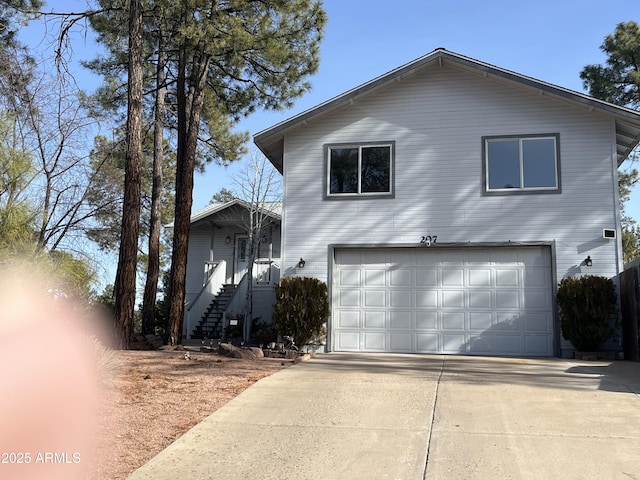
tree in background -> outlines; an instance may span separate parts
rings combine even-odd
[[[236,199],[236,195],[230,190],[226,188],[222,188],[220,191],[213,195],[210,203],[225,203]]]
[[[15,123],[12,116],[6,113],[0,118],[0,254],[18,254],[35,244],[35,215],[34,206],[30,201],[27,191],[28,186],[34,174],[32,158],[29,152],[19,147],[15,137]]]
[[[250,158],[235,180],[237,196],[249,204],[247,214],[240,217],[241,225],[248,237],[247,246],[248,269],[247,274],[249,280],[246,298],[248,309],[248,319],[253,320],[253,302],[254,268],[256,260],[261,256],[260,251],[261,247],[270,245],[272,240],[271,231],[275,214],[279,215],[281,210],[280,206],[282,201],[282,187],[281,176],[262,154],[255,152]],[[244,339],[248,341],[251,336],[251,321],[245,321],[244,326]]]
[[[587,65],[579,75],[591,96],[622,106],[635,109],[640,109],[640,28],[636,22],[631,21],[618,24],[613,34],[607,35],[600,48],[608,57],[605,65]],[[619,171],[619,190],[624,263],[630,262],[640,254],[640,233],[635,220],[626,214],[624,210],[624,204],[628,201],[631,189],[638,181],[638,172],[634,168],[626,171]],[[631,161],[635,160],[636,155],[634,151],[630,156]]]
[[[0,65],[0,95],[8,99],[29,80],[31,71],[35,64],[25,47],[17,41],[17,34],[20,28],[35,15],[24,12],[38,10],[43,3],[39,0],[12,0],[0,2],[0,56],[1,60]]]
[[[184,308],[187,253],[197,141],[200,136],[208,138],[209,152],[218,158],[237,159],[244,148],[242,142],[232,145],[221,145],[219,139],[224,138],[239,118],[250,113],[257,108],[278,109],[291,106],[293,101],[309,89],[306,78],[317,70],[319,62],[319,43],[326,20],[326,16],[319,2],[311,0],[280,0],[265,2],[256,0],[218,1],[190,0],[181,3],[174,18],[179,18],[179,34],[174,42],[178,52],[176,89],[177,111],[177,138],[176,203],[170,292],[172,300],[169,317],[170,342],[175,345],[181,342]]]

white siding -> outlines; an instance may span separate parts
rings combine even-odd
[[[204,280],[204,272],[205,262],[210,259],[211,237],[210,228],[205,227],[201,227],[196,229],[191,228],[189,239],[186,280],[186,296],[185,301],[188,302],[194,298],[202,288]]]
[[[284,168],[285,206],[283,221],[283,274],[313,276],[327,281],[330,269],[328,245],[388,245],[417,243],[422,235],[437,235],[438,243],[545,242],[555,244],[556,278],[583,273],[613,277],[617,275],[620,262],[616,241],[602,239],[602,228],[616,228],[617,209],[615,198],[612,121],[600,114],[580,109],[561,100],[445,64],[417,74],[311,122],[287,134],[285,141]],[[560,175],[562,194],[482,196],[482,136],[544,134],[560,134]],[[325,200],[324,195],[325,163],[323,145],[335,142],[395,141],[395,198]],[[594,261],[588,270],[580,264],[588,254]],[[294,266],[301,257],[307,261],[303,272]]]

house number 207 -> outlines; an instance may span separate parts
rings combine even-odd
[[[429,247],[430,246],[433,244],[435,244],[437,239],[437,236],[422,236],[420,240],[420,243],[425,245]]]

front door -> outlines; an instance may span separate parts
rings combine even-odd
[[[234,268],[234,284],[238,284],[247,271],[249,258],[248,243],[248,236],[242,235],[238,235],[235,240],[234,259],[235,263]]]

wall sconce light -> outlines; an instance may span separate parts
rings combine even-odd
[[[304,259],[302,258],[300,258],[299,263],[298,261],[297,267],[303,269],[306,263]]]
[[[230,236],[226,236],[225,240],[226,244],[230,244],[231,242],[231,238]]]
[[[585,266],[590,267],[594,264],[593,263],[592,260],[590,256],[587,256],[585,260],[584,261]]]

